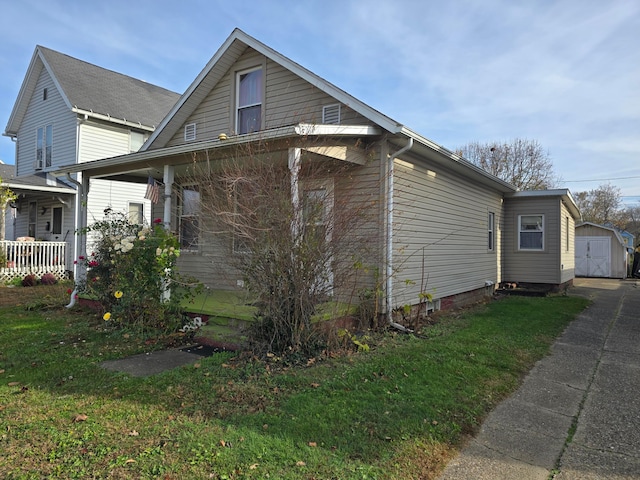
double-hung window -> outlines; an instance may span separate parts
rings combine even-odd
[[[36,169],[40,170],[44,168],[52,167],[52,145],[53,141],[52,130],[52,125],[47,125],[47,126],[38,128],[36,137]]]
[[[261,130],[262,118],[263,88],[263,71],[261,67],[238,72],[236,79],[236,132],[239,134],[245,134]]]
[[[519,237],[519,250],[540,251],[544,250],[544,215],[539,214],[535,215],[518,215]]]
[[[179,221],[180,235],[180,242],[181,248],[188,250],[198,250],[200,205],[200,193],[197,186],[192,185],[183,187],[182,191],[182,195],[180,199],[180,217]]]

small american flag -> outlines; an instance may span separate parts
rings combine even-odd
[[[143,198],[151,200],[156,205],[159,201],[159,197],[160,193],[158,184],[153,177],[149,176],[147,186],[146,192]]]

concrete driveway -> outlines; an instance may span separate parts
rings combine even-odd
[[[568,293],[590,297],[593,302],[564,332],[553,346],[550,355],[536,364],[516,393],[497,407],[484,422],[479,433],[446,468],[440,480],[470,480],[495,479],[619,480],[640,479],[640,282],[633,280],[593,279],[578,278]]]

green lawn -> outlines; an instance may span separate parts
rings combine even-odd
[[[11,479],[70,478],[249,479],[414,479],[433,478],[466,434],[473,433],[489,410],[515,389],[532,364],[547,353],[551,342],[587,303],[579,297],[509,298],[459,314],[439,317],[438,322],[422,331],[420,337],[389,333],[362,339],[372,348],[366,353],[350,353],[314,359],[302,367],[289,367],[276,357],[264,362],[227,352],[199,360],[196,364],[142,379],[101,369],[99,362],[160,347],[147,339],[104,329],[104,322],[88,311],[60,309],[63,302],[53,290],[39,287],[19,296],[21,305],[0,307],[0,477]]]

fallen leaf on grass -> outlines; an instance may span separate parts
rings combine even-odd
[[[20,384],[20,382],[9,382],[8,385],[10,387],[19,386]]]
[[[311,447],[317,447],[317,443],[315,442],[308,442],[308,446]]]
[[[298,461],[297,463],[296,461],[296,466],[306,466],[306,463],[303,461]]]
[[[135,463],[136,461],[133,459],[127,459],[125,462],[125,464]]]
[[[137,430],[133,430],[127,434],[130,436],[139,436],[139,432],[135,431]]]
[[[78,414],[73,418],[73,422],[77,423],[78,422],[82,422],[87,420],[88,418],[89,417],[85,414]]]
[[[256,463],[249,466],[250,471],[251,470],[255,470],[258,466],[259,464]]]
[[[201,365],[200,363],[196,363],[192,366],[196,369],[198,369],[202,366]]]
[[[0,374],[1,374],[5,373],[5,369],[0,369]]]
[[[318,383],[311,383],[311,387],[315,388],[319,388],[320,386],[320,384]]]

